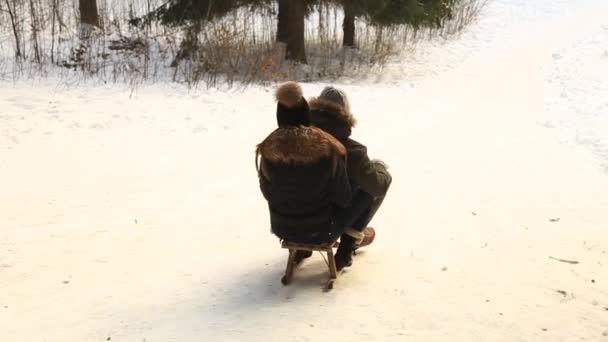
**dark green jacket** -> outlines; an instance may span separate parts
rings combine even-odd
[[[370,160],[368,155],[366,146],[350,138],[352,130],[356,123],[352,114],[348,112],[342,107],[333,103],[316,98],[312,98],[309,103],[313,125],[320,128],[333,136],[344,145],[347,151],[347,173],[353,190],[360,189],[370,194],[376,199],[371,209],[370,218],[376,212],[388,190],[392,181],[391,175],[386,168],[382,164]]]
[[[333,225],[333,210],[334,206],[343,207],[350,205],[352,194],[345,163],[346,152],[344,146],[329,134],[316,127],[293,127],[291,128],[279,128],[269,135],[257,148],[259,180],[261,190],[269,205],[272,232],[280,238],[290,241],[305,243],[322,243],[336,240],[340,235],[339,227]]]

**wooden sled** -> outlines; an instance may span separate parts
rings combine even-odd
[[[295,262],[296,251],[300,250],[305,251],[313,251],[325,252],[327,255],[327,261],[330,277],[327,283],[326,288],[327,290],[331,290],[337,277],[337,271],[334,257],[333,248],[338,246],[338,242],[331,242],[324,244],[317,245],[315,244],[305,244],[283,241],[281,247],[290,250],[285,273],[281,280],[282,284],[286,285],[290,284],[293,278],[294,271],[297,266]]]

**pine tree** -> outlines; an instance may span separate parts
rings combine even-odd
[[[333,3],[342,7],[344,15],[343,28],[343,46],[348,47],[355,47],[355,19],[359,18],[364,20],[370,24],[382,27],[385,26],[409,24],[416,28],[427,27],[439,27],[445,18],[449,18],[452,14],[454,4],[460,0],[331,0]]]
[[[224,0],[220,1],[214,0],[171,0],[147,16],[147,20],[154,19],[159,20],[164,24],[168,25],[199,24],[225,15],[243,6],[251,6],[251,8],[259,8],[271,6],[278,2],[278,23],[276,41],[286,44],[286,59],[306,63],[304,33],[305,17],[317,0]]]
[[[439,27],[444,19],[450,16],[455,3],[463,0],[220,0],[170,0],[148,15],[144,20],[159,20],[164,24],[169,25],[200,24],[207,21],[222,17],[243,6],[250,6],[250,8],[278,8],[276,41],[286,44],[286,59],[303,63],[307,62],[305,47],[305,19],[308,14],[323,2],[328,2],[341,7],[344,11],[343,32],[343,46],[352,47],[356,46],[355,27],[355,20],[359,18],[369,24],[381,27],[387,26],[408,24],[417,28],[424,27]]]
[[[204,22],[227,15],[232,11],[238,8],[247,5],[260,6],[274,2],[271,0],[223,0],[219,1],[215,0],[170,0],[156,9],[151,13],[146,16],[145,20],[150,20],[155,19],[166,25],[179,26],[186,24],[191,24]]]

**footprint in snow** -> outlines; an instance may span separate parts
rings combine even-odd
[[[545,122],[541,125],[544,126],[546,128],[555,128],[555,125],[552,123],[548,121]]]
[[[206,132],[209,130],[206,127],[202,126],[198,126],[196,127],[191,131],[194,133],[201,133]]]
[[[104,125],[97,123],[89,125],[89,129],[100,130],[102,130],[106,128]]]

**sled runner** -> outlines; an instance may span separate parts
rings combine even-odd
[[[304,260],[296,261],[296,251],[313,251],[325,252],[327,255],[327,263],[329,270],[330,277],[327,283],[326,288],[327,290],[331,290],[337,277],[337,271],[334,257],[333,248],[337,247],[338,242],[331,242],[324,244],[316,245],[318,244],[304,244],[285,241],[282,241],[282,248],[289,249],[289,257],[287,263],[285,275],[281,279],[282,285],[289,285],[292,281],[294,272],[297,267]]]

